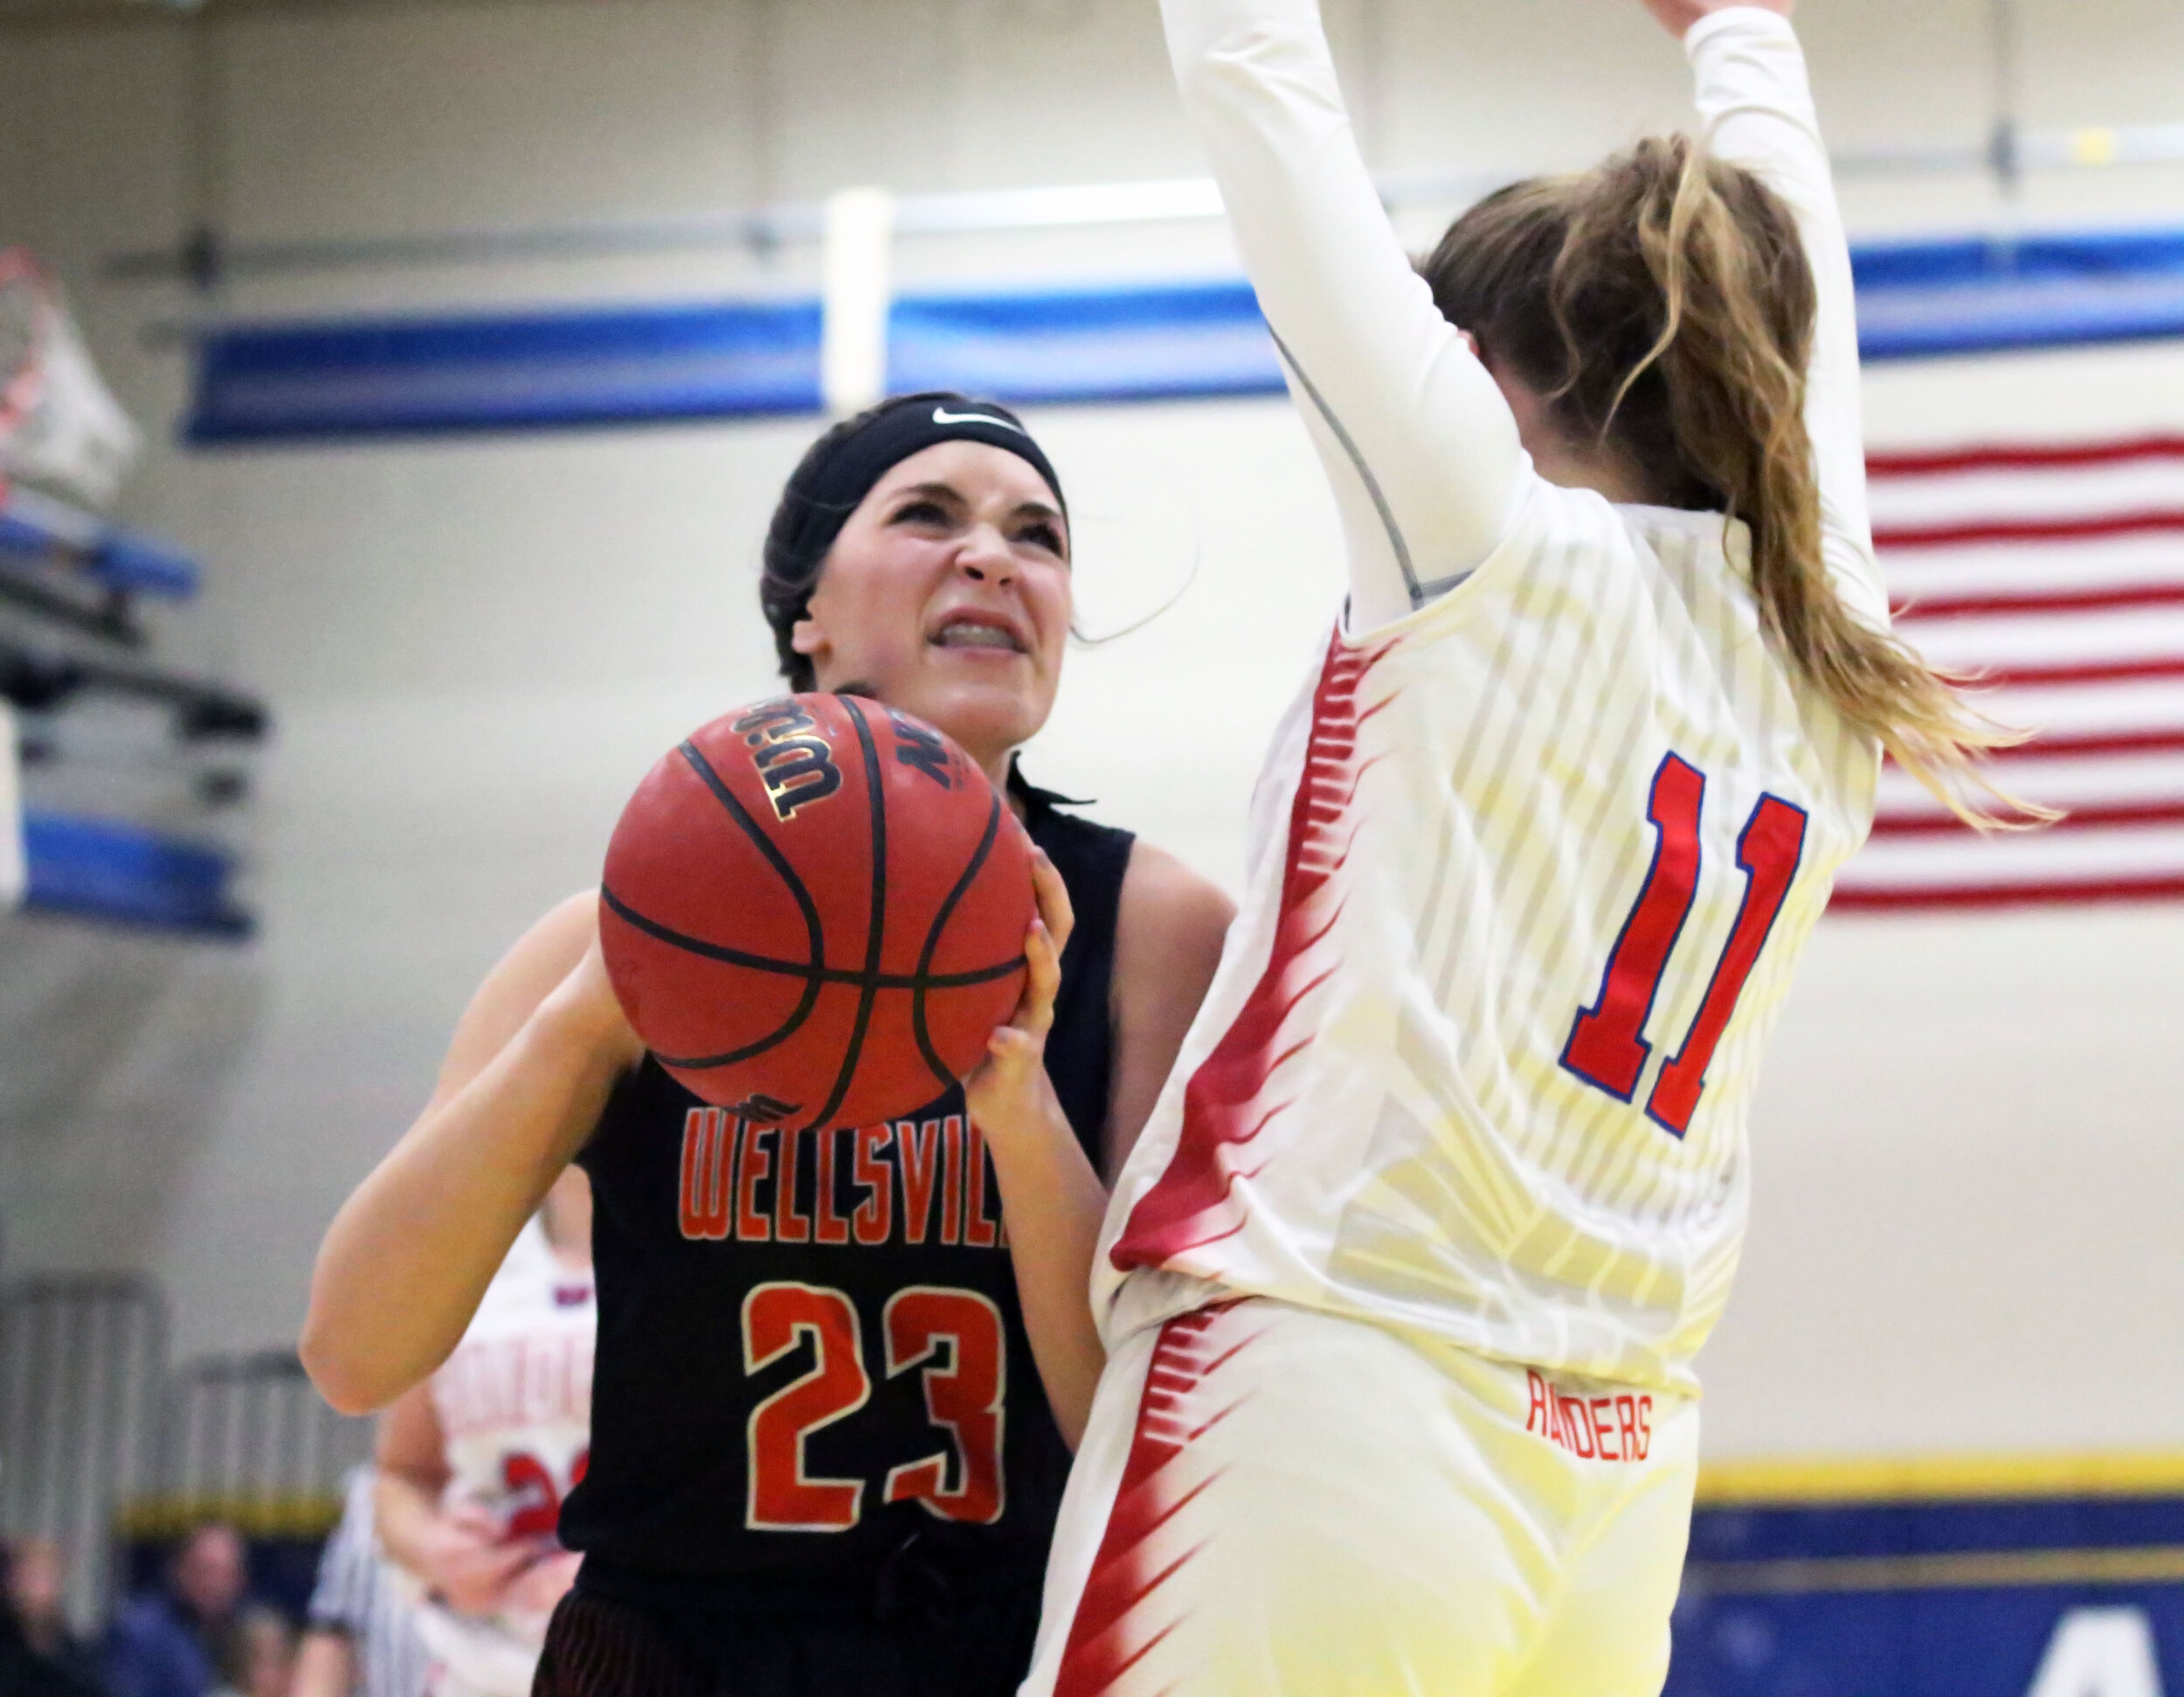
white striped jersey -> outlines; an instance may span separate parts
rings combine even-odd
[[[441,1425],[451,1477],[441,1499],[444,1511],[482,1510],[502,1539],[535,1544],[542,1555],[556,1553],[560,1503],[584,1474],[588,1453],[597,1312],[591,1270],[570,1268],[557,1257],[536,1217],[520,1233],[456,1349],[431,1381],[431,1395]],[[419,1609],[419,1631],[433,1658],[468,1691],[524,1697],[545,1633],[544,1615],[461,1616],[434,1602]]]
[[[1467,557],[1392,492],[1423,473],[1379,470],[1410,439],[1370,409],[1416,409],[1415,431],[1461,456],[1478,385],[1458,370],[1454,332],[1384,274],[1359,280],[1356,207],[1324,216],[1314,197],[1370,194],[1328,169],[1333,81],[1311,0],[1165,0],[1185,95],[1209,140],[1240,239],[1351,531],[1353,609],[1366,589],[1360,533],[1400,565],[1415,610],[1356,634],[1340,632],[1275,736],[1254,804],[1247,890],[1218,975],[1116,1192],[1095,1280],[1109,1340],[1213,1299],[1253,1293],[1439,1335],[1504,1359],[1671,1391],[1694,1389],[1690,1361],[1723,1308],[1746,1219],[1745,1123],[1761,1051],[1834,876],[1870,827],[1878,752],[1804,686],[1759,625],[1743,528],[1718,516],[1625,506],[1544,482],[1518,455],[1485,552]],[[1690,42],[1717,148],[1775,178],[1804,218],[1823,294],[1823,359],[1849,350],[1848,264],[1789,26],[1769,13],[1716,13]],[[1847,597],[1870,618],[1887,617],[1863,529],[1855,412],[1817,419],[1834,562]],[[1815,372],[1815,405],[1856,401],[1852,364]],[[1344,253],[1309,254],[1310,230],[1351,230]],[[1376,357],[1413,380],[1358,376]]]
[[[345,1481],[342,1518],[322,1550],[316,1582],[308,1603],[308,1621],[313,1631],[337,1632],[350,1642],[357,1697],[425,1697],[427,1657],[418,1633],[415,1612],[376,1535],[373,1470],[358,1467]]]

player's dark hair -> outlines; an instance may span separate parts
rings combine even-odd
[[[1968,708],[1951,675],[1936,671],[1895,636],[1861,620],[1842,602],[1822,555],[1820,494],[1804,408],[1819,306],[1813,273],[1790,208],[1758,177],[1680,136],[1648,139],[1584,175],[1522,182],[1486,198],[1456,220],[1420,269],[1443,315],[1476,336],[1487,357],[1543,397],[1566,436],[1614,450],[1636,470],[1653,502],[1744,520],[1751,533],[1751,580],[1764,624],[1807,682],[1953,809],[1970,818],[1966,783],[2034,817],[2042,814],[1996,792],[1973,766],[1983,752],[2023,740]]]
[[[805,617],[829,554],[844,524],[887,469],[923,447],[943,440],[979,440],[1019,456],[1038,471],[1067,511],[1059,478],[1051,463],[1013,412],[990,401],[976,401],[950,391],[896,397],[834,424],[812,444],[788,480],[771,520],[764,549],[760,594],[763,611],[774,636],[781,675],[796,692],[809,691],[817,683],[812,663],[792,647],[795,626]]]
[[[843,443],[868,427],[891,403],[886,403],[835,422],[810,446],[788,481],[773,515],[764,549],[760,594],[762,608],[774,637],[780,673],[794,692],[807,692],[815,687],[815,671],[810,658],[796,652],[791,643],[794,627],[805,615],[839,525],[826,537],[825,546],[813,549],[805,538],[812,498],[805,493]]]

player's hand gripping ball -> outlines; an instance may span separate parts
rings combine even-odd
[[[867,1126],[913,1112],[980,1063],[991,1033],[1016,1009],[1026,977],[1025,941],[1036,912],[1028,836],[987,778],[951,740],[920,720],[862,698],[811,693],[763,702],[708,724],[654,766],[625,808],[611,842],[601,887],[600,933],[608,973],[632,1029],[668,1071],[703,1098],[755,1119],[802,1126]]]

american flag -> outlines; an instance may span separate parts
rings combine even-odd
[[[1876,540],[1904,637],[1938,665],[1984,673],[1991,688],[1980,705],[1999,721],[2035,732],[2033,741],[1997,758],[1991,770],[2004,789],[2070,811],[2057,828],[1983,838],[1958,824],[1903,772],[1884,772],[1872,842],[1840,875],[1835,906],[1843,910],[1917,910],[2184,897],[2184,438],[2105,443],[1877,455],[1870,462]]]

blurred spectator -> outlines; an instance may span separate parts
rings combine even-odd
[[[288,1697],[295,1664],[295,1636],[287,1617],[271,1606],[252,1602],[239,1608],[221,1645],[220,1666],[222,1683],[216,1688],[219,1697]]]
[[[13,1641],[19,1645],[18,1659],[26,1658],[49,1673],[73,1681],[75,1688],[88,1692],[97,1689],[98,1670],[95,1655],[73,1633],[65,1610],[66,1562],[59,1546],[49,1538],[31,1537],[12,1541],[3,1553],[5,1568],[4,1592]],[[16,1688],[7,1675],[0,1675],[0,1693],[13,1693]]]
[[[76,1647],[59,1614],[60,1562],[57,1552],[45,1540],[29,1541],[5,1554],[6,1583],[0,1590],[0,1692],[6,1697],[101,1697],[97,1685],[79,1666],[72,1666],[65,1656]],[[62,1652],[59,1657],[40,1647],[42,1643]]]
[[[290,1697],[424,1697],[427,1663],[411,1607],[378,1542],[374,1523],[375,1474],[364,1467],[349,1476],[342,1519],[323,1551]]]
[[[107,1634],[104,1680],[112,1697],[208,1697],[218,1687],[218,1652],[244,1599],[246,1587],[245,1552],[239,1534],[231,1526],[212,1521],[193,1528],[176,1548],[163,1586],[130,1600],[118,1613]]]

